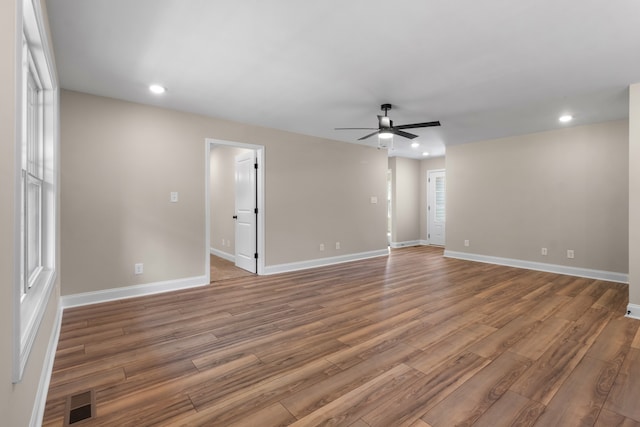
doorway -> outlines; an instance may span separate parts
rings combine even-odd
[[[206,138],[205,143],[205,219],[206,223],[205,254],[205,270],[210,282],[213,276],[212,269],[217,266],[221,258],[234,268],[238,263],[240,268],[263,275],[265,254],[264,235],[264,146]],[[253,227],[247,232],[246,221],[247,217],[246,196],[242,196],[245,201],[243,207],[243,227],[238,234],[237,226],[238,208],[236,204],[236,193],[244,194],[250,192],[249,198],[253,200],[250,217]],[[236,156],[240,156],[242,167],[238,176]],[[247,259],[247,250],[251,251],[251,260]],[[251,159],[250,168],[246,166],[247,158]],[[242,256],[237,255],[239,249]]]
[[[446,181],[445,170],[431,170],[427,172],[427,187],[428,191],[427,198],[427,213],[428,241],[430,245],[445,246],[446,214],[445,204],[446,198]]]

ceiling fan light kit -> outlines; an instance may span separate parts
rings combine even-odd
[[[378,149],[388,149],[392,150],[394,149],[393,142],[394,144],[393,134],[389,132],[390,133],[382,133],[378,134]]]
[[[357,140],[364,140],[372,136],[377,135],[378,137],[378,148],[389,148],[393,149],[393,140],[395,135],[409,139],[413,139],[419,136],[405,131],[403,129],[410,129],[428,127],[440,126],[440,121],[435,121],[394,126],[390,117],[388,117],[388,111],[392,109],[392,104],[386,103],[381,105],[381,108],[384,112],[384,116],[378,114],[378,128],[334,128],[337,130],[376,130],[376,131],[362,137]]]

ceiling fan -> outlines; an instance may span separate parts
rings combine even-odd
[[[379,128],[335,128],[335,130],[376,130],[376,131],[360,138],[357,140],[363,140],[375,135],[379,135],[379,138],[390,138],[394,135],[402,136],[409,139],[413,139],[419,136],[405,131],[403,129],[410,129],[428,127],[440,126],[440,122],[438,121],[409,124],[394,126],[392,120],[387,116],[388,110],[392,109],[392,104],[382,104],[381,108],[384,112],[384,116],[378,115]]]

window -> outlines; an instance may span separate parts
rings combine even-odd
[[[20,381],[54,284],[56,260],[55,248],[56,234],[57,164],[57,96],[56,79],[49,54],[48,41],[43,37],[42,13],[39,2],[24,0],[23,7],[21,60],[18,64],[21,86],[17,102],[21,125],[16,142],[19,147],[20,156],[17,160],[19,204],[15,213],[20,222],[16,225],[20,232],[15,247],[19,264],[19,274],[16,278],[14,298],[14,359],[13,379],[15,383]]]
[[[24,37],[23,54],[26,60],[24,69],[25,91],[23,101],[23,153],[22,160],[23,166],[21,171],[23,180],[22,186],[23,212],[22,218],[23,224],[23,259],[21,277],[22,299],[36,283],[43,269],[42,260],[43,250],[42,229],[43,205],[42,200],[44,179],[43,144],[43,89],[33,61],[33,57]]]

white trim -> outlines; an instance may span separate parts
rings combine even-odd
[[[210,285],[206,275],[193,277],[152,283],[151,283],[104,290],[63,296],[61,297],[63,309],[105,302],[130,298],[155,294]]]
[[[640,320],[640,305],[634,304],[629,303],[627,307],[627,312],[626,317],[635,319]]]
[[[265,259],[266,255],[265,236],[265,153],[265,147],[261,145],[243,143],[209,138],[205,138],[205,247],[205,274],[210,282],[210,259],[209,254],[211,253],[210,230],[211,215],[210,208],[210,154],[212,145],[221,145],[254,150],[256,155],[256,160],[258,164],[257,177],[257,194],[258,212],[257,225],[258,229],[257,236],[258,240],[257,245],[258,258],[257,267],[257,274],[261,275],[265,274]]]
[[[395,242],[391,242],[390,245],[391,248],[398,248],[414,246],[419,246],[422,244],[420,240],[411,240],[413,241]]]
[[[23,318],[21,313],[19,326],[27,331],[23,334],[23,330],[20,330],[20,336],[21,340],[18,364],[19,371],[15,372],[21,376],[13,378],[15,383],[20,381],[25,370],[32,347],[39,332],[39,328],[45,313],[46,307],[50,300],[56,278],[55,272],[51,271],[47,271],[41,278],[41,282],[37,286],[42,287],[42,293],[35,302],[33,309],[33,316],[30,316],[26,325],[23,325]]]
[[[214,255],[229,261],[231,262],[235,262],[235,256],[233,255],[215,248],[211,247],[210,250],[210,254]]]
[[[265,268],[264,274],[267,275],[296,271],[348,262],[383,256],[388,256],[390,250],[386,249],[338,256],[304,261],[267,266]]]
[[[629,279],[628,274],[598,270],[551,264],[490,256],[445,250],[444,257],[501,265],[526,269],[574,276],[615,282],[622,283],[628,283]]]
[[[60,334],[63,309],[59,302],[54,324],[54,328],[51,333],[45,356],[44,365],[41,373],[36,396],[32,411],[31,418],[29,425],[32,427],[37,427],[42,425],[45,409],[48,391],[52,374],[55,357]]]
[[[210,273],[211,263],[209,254],[210,254],[212,249],[210,240],[211,240],[210,234],[211,210],[210,182],[211,178],[210,174],[211,164],[211,144],[205,139],[204,155],[205,163],[205,193],[204,197],[205,203],[205,246],[204,269],[207,282],[211,282],[211,275]],[[208,247],[209,253],[206,253]]]
[[[13,245],[13,283],[12,348],[12,380],[14,384],[20,381],[23,373],[21,319],[22,308],[21,303],[21,289],[22,247],[21,243],[22,233],[22,183],[22,148],[23,74],[22,70],[23,64],[24,18],[23,1],[16,1],[16,21],[14,66],[15,79],[14,106],[15,110],[14,119],[14,191],[13,204],[14,208]]]

